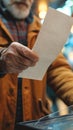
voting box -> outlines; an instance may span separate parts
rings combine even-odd
[[[48,115],[41,118],[37,120],[27,121],[18,123],[17,126],[17,130],[73,130],[73,106],[71,106],[67,109],[69,110],[68,113],[69,114],[59,116],[61,115],[59,115],[59,111]]]

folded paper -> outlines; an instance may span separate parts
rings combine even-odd
[[[54,61],[58,54],[60,52],[64,45],[67,40],[68,36],[70,32],[71,27],[73,23],[73,18],[64,14],[63,13],[49,7],[48,11],[43,24],[36,41],[34,46],[32,50],[37,53],[39,57],[39,61],[38,62],[34,67],[30,67],[26,70],[25,70],[21,73],[20,73],[18,77],[28,78],[31,79],[42,80],[50,64]]]

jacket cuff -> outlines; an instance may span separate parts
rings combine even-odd
[[[5,48],[0,48],[0,78],[4,77],[6,75],[5,70],[5,63],[2,58],[2,53],[4,49],[5,51]]]

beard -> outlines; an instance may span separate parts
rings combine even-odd
[[[4,5],[7,11],[8,9],[9,12],[14,18],[19,19],[23,19],[27,18],[30,12],[31,7],[32,5],[32,1],[31,4],[29,0],[28,1],[24,0],[26,1],[22,0],[12,0],[14,1],[7,0],[3,0]]]
[[[23,19],[27,18],[30,12],[30,9],[25,9],[25,7],[24,7],[21,9],[20,9],[17,7],[13,5],[13,6],[7,8],[7,9],[11,14],[14,18],[19,19]]]

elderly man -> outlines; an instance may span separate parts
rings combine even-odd
[[[29,68],[27,67],[35,65],[38,60],[38,56],[31,50],[29,50],[33,47],[41,26],[39,21],[37,17],[32,15],[31,9],[32,3],[33,5],[33,0],[1,0],[0,3],[0,130],[14,130],[17,122],[28,120],[37,119],[45,115],[50,113],[50,103],[46,95],[46,85],[47,81],[61,98],[69,105],[73,103],[73,94],[72,87],[70,88],[68,87],[71,86],[70,82],[67,86],[66,82],[70,81],[73,81],[73,78],[70,80],[72,76],[73,75],[69,66],[62,54],[58,57],[54,63],[50,66],[42,81],[34,80],[32,80],[24,78],[25,79],[18,78],[18,74],[23,70]],[[65,78],[65,76],[69,77],[70,78]]]

